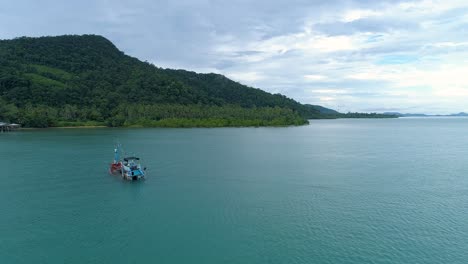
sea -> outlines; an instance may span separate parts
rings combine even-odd
[[[0,134],[0,263],[217,263],[438,263],[468,263],[468,118],[434,118],[360,119],[313,120],[307,126],[260,128],[196,128],[192,129],[140,128],[32,129]],[[115,143],[121,143],[127,155],[137,155],[147,170],[147,180],[131,183],[108,173]]]

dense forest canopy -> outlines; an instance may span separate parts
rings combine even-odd
[[[64,36],[31,38],[25,37],[0,41],[0,120],[20,123],[26,126],[37,127],[72,125],[145,126],[243,126],[298,125],[306,123],[309,118],[339,117],[329,116],[313,106],[301,104],[280,94],[272,94],[240,84],[218,74],[202,74],[181,70],[163,69],[129,56],[120,51],[106,38],[94,35],[66,35]]]

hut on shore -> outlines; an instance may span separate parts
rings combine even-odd
[[[18,124],[13,124],[15,123],[9,124],[11,123],[0,122],[0,132],[8,132],[16,130],[20,128],[21,126]]]

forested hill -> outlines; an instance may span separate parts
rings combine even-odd
[[[320,112],[315,108],[303,105],[282,95],[269,93],[237,83],[219,74],[199,74],[187,71],[163,69],[129,56],[120,51],[106,38],[94,35],[64,35],[66,36],[31,38],[25,37],[0,41],[0,120],[20,123],[26,126],[36,127],[103,124],[113,126],[250,126],[277,125],[297,125],[307,123],[306,118],[317,118],[321,116]]]

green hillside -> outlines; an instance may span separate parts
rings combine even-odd
[[[106,38],[94,35],[65,35],[67,36],[31,38],[26,37],[0,41],[0,120],[15,122],[31,127],[82,125],[195,127],[200,126],[266,126],[299,125],[307,123],[307,118],[320,118],[320,113],[317,109],[305,106],[282,95],[269,93],[237,83],[219,74],[199,74],[187,71],[163,69],[129,56],[120,51]]]
[[[324,106],[315,105],[305,104],[306,107],[312,108],[317,110],[321,113],[319,114],[340,114],[340,113],[332,109],[323,107]]]

